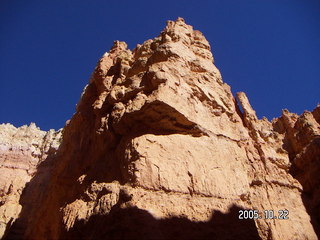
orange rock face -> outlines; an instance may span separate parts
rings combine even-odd
[[[51,151],[39,147],[41,157],[33,156],[30,150],[26,155],[11,151],[6,147],[1,148],[0,160],[6,164],[1,163],[0,171],[6,171],[8,164],[14,168],[0,183],[2,188],[0,214],[3,239],[220,239],[315,239],[319,236],[320,210],[319,174],[320,162],[320,105],[312,112],[306,112],[300,116],[284,110],[282,116],[270,122],[266,119],[259,120],[244,93],[238,93],[235,100],[228,85],[223,82],[219,71],[215,66],[209,43],[204,36],[180,19],[169,22],[163,32],[153,40],[148,40],[130,51],[124,42],[116,41],[110,51],[101,58],[77,106],[76,112],[63,129],[61,141],[58,133],[52,132],[46,146],[57,146]],[[26,173],[22,180],[7,186],[7,179],[16,179],[22,167]],[[14,210],[10,210],[9,199],[13,191],[24,190],[14,195]],[[40,141],[42,145],[45,133],[41,132]],[[13,142],[12,147],[16,148],[20,144]],[[34,160],[36,164],[29,164]]]

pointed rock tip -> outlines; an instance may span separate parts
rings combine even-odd
[[[186,24],[184,19],[182,17],[178,17],[177,20],[173,21],[172,20],[168,20],[166,23],[166,29],[171,29],[175,26],[184,26],[187,27],[185,26],[193,27]]]
[[[173,23],[177,23],[186,24],[184,18],[180,17],[178,17],[177,20],[173,21],[171,20],[167,20],[166,24],[167,22],[167,26],[172,24]]]
[[[110,52],[112,52],[118,50],[126,50],[128,46],[127,46],[126,42],[122,41],[120,41],[116,40],[115,42],[114,40],[112,47],[111,46]]]
[[[38,128],[34,122],[30,122],[29,127],[30,128],[37,129]]]
[[[291,112],[287,109],[282,109],[282,115],[280,116],[284,117],[297,118],[300,116],[296,113],[293,113]]]
[[[180,22],[185,23],[185,22],[184,18],[180,17],[179,16],[175,22],[177,23]]]
[[[236,95],[239,102],[245,114],[246,114],[254,119],[258,119],[256,115],[256,113],[252,107],[247,96],[246,96],[245,92],[237,92]]]
[[[235,94],[239,95],[246,95],[245,92],[241,91],[240,91]]]

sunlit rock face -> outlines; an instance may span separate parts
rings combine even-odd
[[[266,119],[258,119],[245,94],[240,91],[235,98],[215,66],[209,43],[201,33],[185,23],[180,17],[175,21],[169,21],[158,37],[146,41],[131,51],[124,42],[116,41],[111,49],[99,61],[77,105],[76,112],[61,132],[42,132],[34,126],[17,129],[9,125],[0,126],[9,134],[0,134],[0,170],[2,174],[0,178],[0,215],[1,233],[4,239],[266,239],[316,239],[319,233],[320,133],[320,105],[312,112],[306,112],[300,116],[284,110],[282,116],[270,122]]]

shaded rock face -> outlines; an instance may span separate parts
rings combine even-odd
[[[63,129],[61,144],[50,152],[43,148],[39,149],[41,157],[14,157],[7,148],[1,148],[3,159],[13,165],[25,165],[25,178],[12,188],[23,190],[14,196],[15,209],[10,218],[1,216],[4,239],[315,239],[319,236],[320,208],[319,194],[320,138],[320,105],[312,112],[306,112],[300,116],[284,111],[281,117],[270,122],[266,119],[259,120],[244,93],[237,93],[237,101],[233,96],[228,85],[222,81],[219,70],[215,67],[209,44],[203,35],[180,19],[169,22],[163,32],[153,40],[148,40],[130,51],[124,42],[116,41],[110,51],[101,58],[78,103],[76,112]],[[257,209],[261,218],[251,219],[239,219],[242,210]],[[283,211],[289,219],[265,219],[264,210],[271,210],[280,218],[279,211]],[[7,199],[12,191],[3,183],[8,180],[2,180],[2,198]],[[53,133],[47,144],[56,145],[59,133]],[[6,204],[7,200],[1,200],[1,209],[9,209]],[[18,173],[13,173],[10,179],[17,178]],[[37,164],[28,164],[33,158]],[[2,164],[1,171],[7,167]]]
[[[18,217],[22,207],[19,201],[22,193],[26,185],[37,172],[37,166],[50,155],[54,155],[60,144],[61,131],[54,132],[53,130],[46,132],[42,131],[33,124],[16,128],[10,124],[1,124],[0,127],[0,237],[2,237],[5,232]]]

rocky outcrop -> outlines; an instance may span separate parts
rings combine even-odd
[[[10,124],[1,124],[0,127],[0,239],[5,232],[18,217],[22,207],[19,202],[22,192],[26,185],[36,173],[37,167],[42,161],[46,159],[49,154],[54,154],[60,143],[61,131],[56,132],[52,130],[45,132],[36,127],[34,123],[29,126],[23,126],[19,128],[16,128]]]
[[[270,122],[266,119],[258,119],[245,94],[239,92],[235,100],[229,86],[223,82],[219,71],[215,66],[209,43],[201,33],[185,23],[180,17],[177,21],[168,21],[166,28],[158,37],[147,41],[130,51],[125,43],[116,41],[110,51],[101,58],[77,106],[76,112],[63,130],[63,139],[58,149],[37,165],[35,174],[28,184],[20,198],[22,209],[18,219],[17,213],[7,228],[5,238],[10,239],[209,239],[316,239],[319,232],[319,138],[320,105],[312,113],[306,112],[300,116],[284,111],[281,117]],[[259,211],[259,215],[246,216],[250,209]],[[265,211],[279,218],[266,219]]]

